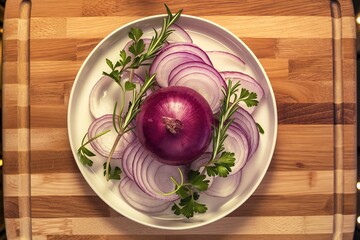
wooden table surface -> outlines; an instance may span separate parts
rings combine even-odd
[[[185,14],[193,15],[213,21],[232,31],[250,47],[263,65],[273,87],[277,102],[279,122],[277,146],[269,169],[260,186],[249,200],[228,216],[212,224],[191,230],[177,231],[166,231],[143,226],[119,215],[100,200],[86,183],[79,171],[71,152],[68,139],[66,118],[70,91],[79,67],[90,52],[108,33],[128,22],[146,16],[164,13],[163,1],[85,0],[36,0],[30,1],[13,0],[7,2],[5,11],[3,93],[3,114],[5,214],[8,239],[47,239],[51,240],[70,239],[203,239],[299,240],[352,239],[355,222],[356,196],[356,86],[355,23],[351,0],[332,1],[326,0],[275,0],[203,1],[191,0],[166,2],[174,11],[183,7]]]

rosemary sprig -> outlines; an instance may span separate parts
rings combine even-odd
[[[112,72],[103,72],[103,74],[108,76],[112,78],[116,82],[120,85],[122,75],[125,70],[132,69],[136,69],[143,65],[145,61],[149,60],[155,57],[162,47],[168,37],[173,31],[169,28],[180,18],[182,11],[182,9],[177,12],[176,14],[172,14],[170,10],[166,4],[164,4],[167,12],[167,17],[164,18],[162,27],[159,33],[155,28],[154,33],[148,48],[145,52],[145,45],[143,39],[141,39],[143,32],[140,28],[131,28],[128,36],[132,39],[132,43],[128,50],[133,56],[128,55],[125,49],[121,50],[119,54],[120,59],[114,62],[106,58],[106,63],[110,68]]]
[[[151,88],[155,81],[155,73],[151,77],[147,74],[144,82],[141,86],[139,92],[135,91],[135,89],[131,90],[133,94],[131,103],[127,112],[124,116],[119,115],[120,120],[118,122],[117,131],[118,133],[111,150],[108,157],[106,161],[105,170],[105,176],[107,180],[110,180],[110,163],[113,154],[122,136],[127,132],[131,130],[130,124],[135,118],[137,114],[140,110],[141,105],[144,100],[147,91]],[[114,113],[115,116],[115,110]]]
[[[233,86],[232,80],[228,80],[228,86],[226,90],[223,89],[224,98],[221,106],[218,126],[214,127],[213,138],[213,149],[211,157],[209,161],[205,166],[203,172],[206,171],[208,176],[215,176],[226,177],[231,171],[231,167],[234,166],[235,158],[234,153],[226,152],[224,148],[224,142],[227,136],[226,132],[234,120],[230,118],[233,114],[239,107],[239,102],[244,101],[248,98],[245,98],[250,95],[248,90],[245,90],[249,94],[243,95],[244,89],[243,88],[240,95],[237,94],[240,86],[240,82],[236,82]],[[255,95],[255,102],[256,100],[256,93]],[[251,93],[252,96],[255,93]]]

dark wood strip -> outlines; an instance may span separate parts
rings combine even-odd
[[[331,103],[277,103],[278,111],[278,118],[279,124],[336,124],[355,124],[356,118],[356,103],[347,103],[339,105],[334,105]],[[344,113],[343,117],[338,114],[340,109],[343,109]]]
[[[305,195],[299,196],[289,195],[291,196],[283,195],[270,195],[266,196],[256,195],[251,196],[245,203],[229,215],[230,217],[247,216],[303,216],[326,215],[332,215],[336,213],[348,215],[352,214],[356,214],[356,193],[350,194],[320,195],[321,194],[313,195]],[[334,206],[334,197],[340,199],[343,204],[342,206]]]
[[[3,84],[16,84],[17,82],[18,77],[17,64],[16,62],[5,62],[4,60],[3,65],[3,74],[2,72],[3,80],[2,78]]]
[[[44,126],[51,128],[61,128],[66,127],[67,123],[67,106],[63,105],[56,105],[52,106],[48,105],[43,106],[37,105],[33,105],[31,108],[31,115],[30,120],[32,129],[33,128],[37,128],[46,127]]]
[[[67,151],[58,151],[50,150],[48,151],[31,151],[30,154],[31,163],[30,170],[32,174],[47,173],[79,173],[79,170],[73,157],[71,150]],[[4,163],[4,170],[5,174],[20,174],[24,172],[19,172],[19,167],[18,167],[21,158],[21,154],[27,154],[27,153],[11,151],[4,151],[3,155]]]
[[[243,234],[239,235],[209,235],[195,234],[197,235],[179,234],[175,234],[173,235],[166,234],[156,235],[96,235],[89,236],[91,235],[48,235],[46,240],[120,240],[118,239],[125,240],[195,240],[218,240],[222,239],[231,240],[302,240],[306,239],[317,240],[328,240],[332,238],[332,234],[290,234],[292,235],[284,234],[265,234],[247,235]],[[349,240],[351,238],[345,238]]]
[[[76,59],[79,61],[85,60],[86,58],[90,53],[97,45],[102,39],[100,38],[96,38],[94,39],[77,39],[76,42]]]
[[[265,196],[257,195],[253,195],[241,206],[228,216],[234,217],[243,216],[303,216],[326,215],[332,215],[334,212],[334,200],[333,195],[306,195],[298,196],[274,195]]]
[[[5,114],[4,114],[2,122],[2,127],[5,129],[27,128],[31,127],[30,126],[30,123],[28,119],[20,116],[28,116],[30,115],[30,111],[29,107],[11,106],[5,106],[3,110]]]
[[[30,50],[30,55],[31,61],[36,60],[57,61],[72,60],[76,60],[76,40],[72,39],[39,39],[31,41]]]
[[[248,216],[252,217],[259,216],[302,216],[333,215],[337,209],[334,205],[334,195],[320,194],[314,195],[270,195],[266,196],[256,195],[251,196],[245,203],[227,217],[233,217]],[[53,218],[76,217],[110,217],[112,211],[101,199],[96,196],[33,196],[31,199],[31,214],[33,218]],[[18,213],[19,197],[5,197],[5,203],[7,211],[5,217],[8,218],[18,218]],[[344,194],[346,195],[337,194],[336,197],[343,197],[345,200],[343,211],[344,214],[355,214],[355,208],[356,194]]]
[[[30,174],[30,167],[29,152],[25,151],[3,151],[4,170],[4,174]]]
[[[6,62],[16,62],[18,59],[18,52],[13,50],[16,49],[19,47],[19,41],[17,40],[4,40],[3,43],[3,61]]]
[[[21,4],[22,0],[14,0],[6,3],[6,7],[5,12],[4,19],[13,18],[19,18],[20,16],[19,10],[20,2]]]
[[[32,84],[30,87],[30,101],[32,112],[31,110],[32,113],[37,110],[39,106],[46,108],[47,107],[53,106],[60,107],[64,106],[65,101],[66,87],[66,83],[48,83],[46,84]]]
[[[73,196],[38,196],[34,197],[31,197],[31,214],[32,218],[56,218],[79,217],[109,217],[110,213],[108,205],[104,202],[97,196],[87,196],[83,197]]]
[[[3,201],[5,211],[4,212],[4,217],[7,218],[19,218],[19,207],[20,209],[19,198],[21,197],[4,197],[4,203]]]
[[[31,151],[31,171],[33,174],[44,173],[79,173],[79,170],[72,153],[70,149],[68,151],[64,151],[58,152],[49,150],[45,152],[41,151]]]

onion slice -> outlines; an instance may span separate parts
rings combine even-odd
[[[166,46],[158,53],[150,67],[149,71],[150,75],[156,73],[157,77],[161,76],[160,71],[162,69],[158,69],[159,64],[161,63],[166,56],[172,53],[181,52],[185,52],[190,53],[199,57],[207,64],[212,65],[211,61],[210,60],[205,51],[204,51],[196,45],[191,43],[173,43]],[[158,80],[157,78],[158,84],[162,87],[168,86],[166,85],[167,79],[162,79]]]
[[[239,186],[241,180],[242,172],[243,171],[240,171],[235,174],[229,176],[225,178],[219,177],[213,178],[212,184],[211,185],[205,193],[211,196],[218,197],[227,197],[231,195],[236,191]]]
[[[257,95],[257,99],[259,102],[263,99],[264,95],[264,91],[260,84],[252,77],[251,76],[241,72],[233,71],[222,71],[224,72],[220,72],[221,76],[225,79],[226,83],[228,79],[232,80],[233,83],[238,82],[240,82],[240,88],[244,88],[250,91],[251,92],[255,92]],[[239,105],[249,112],[249,113],[253,113],[256,108],[257,107],[247,107],[245,103],[241,101]]]
[[[122,162],[122,167],[125,174],[128,177],[132,180],[134,180],[134,174],[132,166],[132,162],[136,155],[139,151],[141,149],[140,146],[141,145],[137,138],[134,141],[127,146],[123,153]]]
[[[235,121],[231,124],[238,128],[241,128],[247,137],[249,144],[249,154],[248,159],[250,159],[257,149],[259,144],[260,137],[258,129],[255,120],[250,113],[249,113],[245,110],[243,108],[239,107],[236,112],[232,115],[233,120]]]
[[[169,76],[171,72],[175,67],[179,65],[187,62],[202,61],[202,59],[198,56],[192,53],[186,52],[172,52],[174,53],[164,54],[162,58],[158,60],[156,72],[156,80],[158,84],[162,87],[167,87],[169,84]]]
[[[170,177],[173,177],[179,184],[181,181],[180,173],[178,167],[185,175],[185,166],[173,166],[164,164],[160,162],[147,150],[136,140],[133,144],[130,144],[128,148],[125,150],[122,164],[124,169],[124,172],[130,176],[132,176],[134,181],[140,188],[143,191],[147,194],[155,198],[164,200],[165,201],[173,201],[178,199],[178,195],[174,194],[166,195],[165,193],[175,191],[175,184],[172,182]]]
[[[156,213],[161,212],[169,208],[171,204],[171,202],[166,202],[153,197],[147,194],[140,189],[134,181],[127,177],[124,177],[121,181],[119,185],[119,189],[120,193],[128,204],[141,211],[149,213]]]
[[[98,118],[104,115],[113,113],[115,102],[118,102],[118,106],[122,101],[122,97],[120,86],[111,78],[107,76],[102,76],[94,86],[91,91],[89,97],[89,107],[90,111],[94,118]],[[130,101],[132,97],[132,92],[125,92],[125,99],[124,112],[126,112]],[[122,76],[121,84],[124,86],[125,82],[128,81],[130,75],[128,71],[125,71]],[[142,83],[143,81],[138,75],[134,74],[133,82],[138,85],[137,91],[140,87],[138,83]]]
[[[184,29],[180,26],[176,24],[174,24],[168,29],[172,31],[173,31],[167,39],[168,42],[171,43],[177,42],[178,43],[180,42],[193,43],[193,41],[189,34],[187,33],[185,29]]]
[[[222,96],[223,98],[222,89],[227,86],[225,82],[219,73],[211,66],[203,62],[187,62],[176,67],[171,73],[169,77],[169,86],[185,86],[193,89],[200,93],[207,101],[209,104],[213,113],[218,112],[221,102]]]
[[[249,148],[250,150],[248,139],[245,132],[240,127],[236,127],[236,124],[232,123],[226,132],[228,135],[224,142],[224,145],[225,151],[234,153],[235,155],[235,164],[231,169],[232,171],[228,174],[231,175],[235,174],[239,171],[244,167],[248,159],[249,153]]]
[[[115,140],[118,135],[113,126],[113,114],[108,114],[94,120],[89,127],[88,132],[88,139],[93,138],[99,134],[107,130],[111,131],[98,138],[90,142],[93,149],[99,154],[104,157],[108,157]],[[128,144],[132,142],[136,137],[133,131],[127,131],[121,138],[112,156],[113,159],[118,159],[122,158],[122,154]],[[116,124],[117,122],[117,116],[116,118]]]
[[[210,59],[214,67],[219,71],[238,71],[244,69],[246,63],[242,59],[235,55],[229,52],[223,51],[208,51],[206,52]]]

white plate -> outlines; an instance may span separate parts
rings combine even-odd
[[[259,185],[267,170],[273,155],[277,133],[277,113],[275,100],[271,85],[265,72],[258,60],[248,47],[232,33],[217,24],[197,17],[182,15],[177,23],[189,32],[195,43],[205,50],[223,50],[231,52],[242,58],[247,63],[244,71],[259,81],[264,88],[265,97],[254,114],[254,119],[264,127],[265,134],[260,136],[260,142],[258,150],[244,168],[241,183],[235,194],[227,198],[201,197],[202,201],[208,205],[208,211],[204,214],[198,214],[189,220],[173,214],[170,210],[161,214],[154,215],[143,213],[129,206],[123,199],[117,189],[119,182],[115,181],[106,182],[103,175],[102,159],[95,161],[93,168],[84,167],[78,159],[77,152],[83,137],[93,119],[89,110],[89,95],[92,88],[101,77],[104,70],[108,70],[105,59],[116,60],[119,52],[128,40],[128,34],[130,27],[140,27],[145,33],[152,34],[152,28],[160,28],[164,14],[141,19],[130,23],[114,31],[101,41],[89,55],[79,70],[71,92],[68,110],[68,133],[70,143],[75,160],[82,174],[90,186],[100,198],[116,211],[130,219],[145,225],[163,229],[189,229],[205,225],[220,219],[233,211],[245,202]]]

